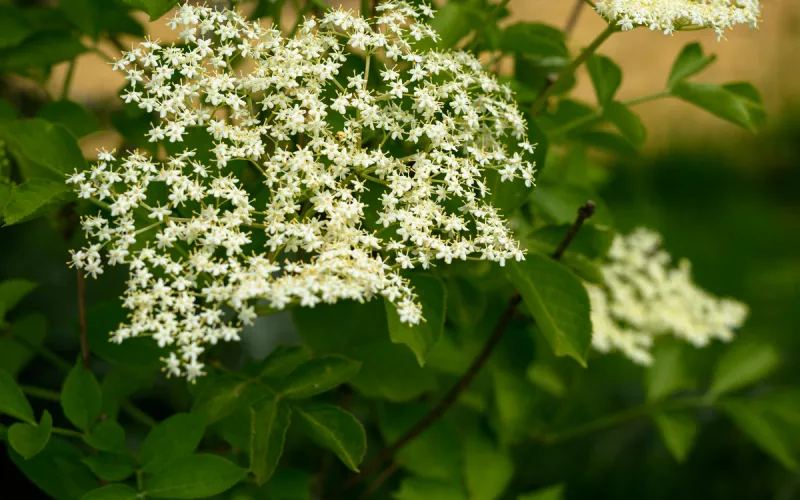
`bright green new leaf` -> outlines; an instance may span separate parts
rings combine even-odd
[[[675,62],[670,73],[667,84],[667,88],[671,89],[681,81],[701,71],[711,64],[716,59],[716,55],[705,55],[700,44],[696,42],[685,45]]]
[[[454,481],[445,481],[433,479],[414,477],[410,477],[403,480],[398,491],[394,492],[392,496],[396,500],[468,500],[469,498],[459,483]]]
[[[148,13],[151,22],[159,18],[169,11],[177,2],[177,0],[122,0],[127,4],[135,8],[143,10]]]
[[[313,354],[308,346],[302,345],[291,346],[279,345],[260,363],[262,367],[259,373],[259,377],[283,377],[288,375],[299,366],[312,358]]]
[[[605,56],[594,54],[586,61],[586,66],[591,78],[600,108],[601,107],[605,108],[615,95],[622,81],[622,73],[620,67],[609,58]]]
[[[83,440],[94,449],[102,451],[121,451],[125,449],[125,430],[120,424],[113,420],[108,419],[100,422],[92,429],[90,433],[83,436]]]
[[[88,432],[101,413],[102,395],[100,386],[93,373],[87,369],[79,362],[70,371],[63,385],[61,393],[61,405],[65,415],[69,421],[79,429]]]
[[[519,22],[505,27],[500,40],[500,50],[504,52],[518,53],[541,58],[556,58],[567,59],[569,54],[562,31],[546,24],[529,22]]]
[[[289,405],[275,398],[268,398],[253,406],[250,410],[251,425],[250,430],[250,468],[256,479],[257,485],[262,485],[269,480],[276,468],[283,451],[286,433],[291,421],[291,409]]]
[[[478,428],[465,436],[463,452],[463,475],[470,500],[494,500],[500,498],[510,483],[514,470],[514,464],[510,454]]]
[[[75,138],[69,130],[61,124],[53,123],[37,118],[6,123],[0,129],[0,136],[16,147],[20,154],[29,160],[45,167],[59,175],[71,175],[76,170],[81,171],[87,168],[87,163]]]
[[[136,462],[130,455],[118,452],[101,452],[91,455],[83,459],[83,463],[87,465],[98,478],[110,482],[123,481],[132,475],[135,471]]]
[[[0,282],[0,303],[2,303],[6,312],[12,310],[17,304],[21,300],[39,285],[26,279],[10,279]],[[24,332],[19,333],[24,334]]]
[[[679,463],[685,461],[694,442],[698,429],[697,423],[691,414],[681,413],[659,413],[653,416],[653,417],[663,441],[670,452]]]
[[[765,113],[760,97],[754,87],[748,84],[730,84],[721,86],[714,84],[680,81],[672,90],[672,94],[709,112],[721,118],[754,132],[763,124]]]
[[[422,368],[407,347],[392,343],[389,337],[385,308],[378,300],[362,304],[346,300],[333,306],[319,305],[313,308],[297,308],[294,312],[295,322],[301,335],[317,354],[335,353],[363,363],[359,372],[349,383],[364,395],[396,401],[407,401],[435,388],[437,383],[434,372]]]
[[[198,454],[180,458],[173,461],[150,479],[147,484],[147,498],[188,499],[207,498],[221,493],[233,487],[247,476],[247,470],[218,455]]]
[[[509,263],[507,273],[521,295],[523,300],[552,349],[557,356],[570,356],[585,367],[591,336],[591,323],[589,317],[589,301],[587,293],[580,281],[566,268],[549,257],[529,252],[524,261]]]
[[[24,458],[27,460],[33,457],[43,450],[49,441],[52,429],[52,417],[49,412],[45,410],[38,425],[26,423],[14,423],[8,430],[8,440],[12,448]]]
[[[358,372],[363,363],[338,355],[326,355],[308,361],[301,365],[281,381],[279,389],[281,397],[292,399],[298,399],[307,398],[330,390],[352,379]]]
[[[418,301],[422,305],[424,321],[416,325],[412,325],[402,322],[396,307],[388,301],[384,301],[385,305],[389,331],[392,342],[407,345],[415,355],[420,366],[424,366],[427,355],[441,337],[444,328],[446,305],[446,290],[442,281],[434,276],[416,274],[408,277],[418,297]]]
[[[772,344],[754,341],[741,341],[733,343],[717,363],[708,393],[715,398],[752,384],[766,377],[777,368],[780,360],[777,350]]]
[[[33,424],[37,423],[34,417],[33,409],[20,388],[12,377],[4,371],[0,371],[0,413],[4,413],[12,417]]]
[[[724,410],[736,424],[739,429],[753,440],[756,444],[786,467],[789,471],[796,471],[800,465],[800,459],[794,441],[786,439],[789,428],[786,424],[778,420],[768,412],[768,408],[756,401],[739,400],[726,402],[723,406]]]
[[[79,500],[134,500],[138,498],[139,493],[132,488],[123,484],[112,484],[90,491]]]
[[[208,382],[197,396],[192,407],[192,413],[200,414],[205,417],[206,425],[210,425],[222,419],[234,411],[238,400],[245,390],[248,383],[232,376],[221,376]]]
[[[517,496],[517,500],[562,500],[564,496],[564,486],[562,483],[542,489]]]
[[[647,371],[646,378],[647,400],[652,403],[668,397],[677,391],[692,388],[694,384],[687,371],[683,357],[684,347],[682,343],[676,342],[662,343],[656,346],[653,353],[654,361]]]
[[[640,147],[644,144],[646,137],[646,130],[639,116],[632,111],[629,107],[617,101],[610,101],[606,106],[604,110],[604,117],[616,127],[625,139],[627,139],[633,146]]]
[[[158,424],[149,432],[141,447],[141,462],[144,470],[151,473],[157,472],[174,460],[194,453],[201,441],[205,431],[205,420],[204,415],[196,413],[176,413]]]
[[[366,453],[366,433],[360,422],[350,413],[337,406],[327,405],[294,406],[294,410],[298,417],[298,421],[309,436],[320,445],[333,451],[346,466],[353,471],[358,472],[358,467]]]
[[[5,207],[4,213],[5,225],[12,225],[33,219],[58,206],[75,198],[72,189],[66,183],[40,178],[34,178],[13,188],[9,199]]]
[[[51,102],[47,104],[37,113],[37,117],[53,123],[58,123],[66,127],[75,137],[80,138],[95,132],[100,131],[102,127],[99,122],[86,107],[73,101],[65,100]]]

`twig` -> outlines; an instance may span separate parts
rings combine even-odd
[[[398,451],[425,431],[435,422],[455,403],[462,392],[467,388],[491,355],[494,349],[499,343],[503,336],[508,325],[515,314],[517,307],[522,300],[519,293],[515,291],[489,338],[468,369],[442,399],[436,407],[429,412],[412,428],[391,445],[383,449],[364,466],[360,472],[351,476],[337,491],[337,496],[352,488],[362,477],[377,471],[384,462],[394,456]],[[594,214],[595,204],[590,199],[586,204],[579,208],[576,220],[569,232],[552,256],[553,260],[559,260],[563,253],[586,220]],[[388,471],[384,471],[375,482],[383,481],[382,477],[386,475]],[[392,464],[389,469],[397,466]]]
[[[572,33],[576,25],[583,7],[586,5],[585,0],[575,0],[575,4],[572,9],[564,29],[565,35],[568,38]]]
[[[564,68],[554,80],[549,80],[540,93],[533,105],[533,114],[536,115],[540,113],[545,106],[550,95],[554,92],[557,87],[559,82],[572,75],[600,46],[606,40],[618,29],[615,25],[610,24],[607,28],[585,49],[570,64]]]
[[[26,385],[19,385],[24,394],[39,399],[58,402],[60,401],[60,392],[55,391],[34,386]]]
[[[578,216],[567,234],[553,253],[552,258],[556,260],[559,260],[586,220],[594,215],[596,209],[596,205],[594,201],[588,200],[585,204],[578,209]]]
[[[84,367],[89,368],[89,358],[90,354],[88,342],[85,296],[85,278],[81,270],[77,269],[77,293],[78,307],[81,359]]]
[[[399,462],[395,461],[381,473],[378,477],[365,491],[360,498],[362,500],[367,498],[373,493],[378,490],[383,483],[388,479],[398,470],[399,466]]]
[[[61,93],[61,99],[64,100],[68,99],[69,95],[70,86],[74,75],[76,64],[77,59],[73,59],[69,64],[64,80]]]

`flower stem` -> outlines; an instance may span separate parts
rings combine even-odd
[[[68,437],[82,438],[83,434],[77,431],[56,427],[52,427],[52,434],[60,435]]]
[[[632,106],[655,100],[667,97],[671,95],[667,90],[647,95],[637,98],[631,100],[624,103],[627,106]]]
[[[556,79],[546,85],[533,104],[533,114],[537,116],[544,108],[548,99],[558,86],[558,84],[574,74],[577,69],[617,30],[616,26],[609,24],[607,28],[585,49],[568,65],[560,72]]]

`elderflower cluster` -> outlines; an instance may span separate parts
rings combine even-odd
[[[666,36],[683,29],[709,28],[714,30],[721,39],[725,29],[732,29],[735,24],[748,24],[755,28],[759,20],[760,13],[759,0],[599,0],[595,2],[595,10],[603,17],[623,30],[629,30],[637,26],[646,26],[653,30],[663,31]]]
[[[746,305],[733,300],[716,298],[694,284],[691,278],[689,261],[682,260],[677,267],[672,267],[670,255],[661,248],[661,237],[657,233],[640,228],[626,236],[616,236],[609,252],[607,264],[603,266],[605,286],[586,285],[590,297],[593,331],[592,344],[595,349],[604,353],[614,350],[619,351],[636,363],[648,365],[652,362],[650,347],[658,335],[672,335],[701,348],[714,339],[729,341],[733,339],[735,329],[742,325],[748,313]]]
[[[213,144],[201,151],[179,147],[180,153],[151,157],[138,150],[117,159],[112,152],[101,152],[97,164],[69,178],[79,196],[107,206],[107,212],[81,220],[90,245],[72,255],[72,264],[95,277],[103,272],[103,262],[128,265],[130,274],[124,301],[130,320],[111,335],[114,342],[146,335],[172,352],[165,361],[168,374],[193,379],[203,374],[202,354],[209,344],[237,340],[241,327],[252,322],[260,305],[280,310],[290,305],[308,306],[348,299],[362,301],[381,296],[396,306],[402,321],[412,325],[424,320],[415,292],[401,272],[470,257],[500,262],[525,257],[502,215],[489,203],[486,171],[495,170],[501,181],[519,181],[530,187],[534,184],[533,147],[526,138],[526,124],[507,86],[499,84],[470,53],[458,51],[440,52],[417,48],[419,42],[438,38],[424,18],[434,15],[429,7],[392,0],[378,7],[375,19],[365,19],[342,9],[302,21],[294,36],[286,37],[277,29],[250,22],[236,12],[184,4],[167,25],[179,32],[180,44],[165,47],[150,39],[125,54],[113,65],[130,83],[122,98],[159,117],[148,134],[151,142],[172,143],[170,151],[189,138],[205,135]]]

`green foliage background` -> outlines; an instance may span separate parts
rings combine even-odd
[[[614,100],[623,73],[610,58],[596,54],[585,60],[597,102],[572,101],[570,78],[548,87],[547,75],[564,70],[579,55],[568,52],[561,30],[531,22],[498,28],[505,3],[470,0],[446,2],[435,21],[445,46],[466,43],[477,52],[501,53],[515,60],[510,82],[530,118],[541,174],[532,194],[496,185],[495,202],[522,221],[521,233],[535,254],[508,275],[493,265],[454,265],[415,279],[430,322],[425,331],[408,331],[381,302],[320,307],[264,316],[240,344],[220,346],[213,352],[211,373],[194,385],[162,376],[158,349],[146,341],[109,345],[106,334],[125,318],[119,302],[125,274],[116,267],[86,286],[90,371],[81,365],[76,274],[65,265],[69,249],[81,244],[76,217],[96,208],[75,202],[58,175],[85,163],[76,140],[107,126],[118,130],[128,145],[139,145],[149,118],[126,108],[92,109],[52,96],[20,93],[11,77],[44,84],[54,66],[92,48],[94,39],[144,35],[129,9],[142,9],[155,20],[176,3],[163,0],[62,0],[53,8],[0,2],[0,71],[5,82],[0,114],[4,161],[0,167],[0,198],[5,224],[0,234],[0,437],[4,441],[2,498],[114,499],[145,498],[304,499],[316,498],[483,499],[800,498],[800,390],[797,304],[800,300],[800,174],[797,169],[800,135],[791,115],[766,130],[758,91],[746,84],[697,83],[693,77],[714,60],[697,45],[686,46],[661,94],[642,99],[680,98],[759,135],[726,151],[675,150],[653,159],[639,153],[647,135],[633,104]],[[659,341],[654,368],[644,369],[619,356],[586,355],[588,311],[576,277],[592,281],[612,231],[626,232],[642,224],[661,231],[671,254],[691,259],[697,283],[717,294],[734,296],[750,305],[752,314],[735,343],[699,349]],[[385,478],[373,473],[345,493],[340,488],[356,470],[419,421],[463,374],[495,326],[515,288],[521,292],[526,313],[514,318],[488,362],[446,415],[400,451]],[[587,198],[596,200],[599,209],[558,265],[548,257]],[[581,322],[544,321],[550,309],[579,308]],[[566,305],[534,298],[549,287],[568,291]],[[256,16],[271,17],[282,2],[259,1]]]

